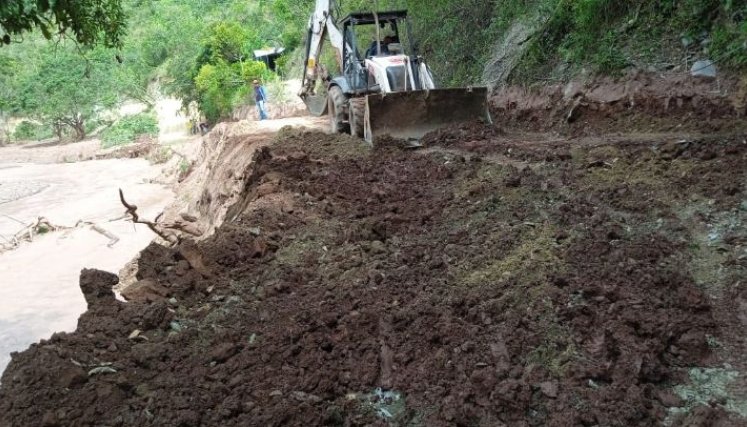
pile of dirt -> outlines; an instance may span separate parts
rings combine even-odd
[[[593,135],[614,132],[669,132],[692,131],[706,132],[721,131],[738,131],[747,127],[747,80],[734,78],[704,79],[681,73],[653,74],[636,71],[632,74],[616,78],[608,77],[531,87],[508,86],[496,90],[491,97],[491,111],[496,122],[504,126],[536,131],[557,131],[572,136]]]
[[[742,376],[747,366],[743,329],[747,322],[736,308],[747,304],[747,292],[738,280],[745,270],[747,147],[740,136],[681,140],[637,138],[567,142],[510,137],[495,129],[472,125],[431,134],[429,150],[411,152],[388,140],[373,149],[351,144],[350,138],[311,132],[283,132],[276,144],[257,149],[251,170],[227,178],[242,181],[242,202],[212,237],[170,248],[152,244],[141,254],[137,282],[122,303],[111,292],[117,277],[100,271],[83,271],[80,283],[89,305],[75,333],[57,335],[13,357],[0,386],[0,425],[225,425],[514,425],[745,425],[737,413],[747,400],[742,382],[724,383],[722,395],[684,392],[695,369],[720,369],[725,361]]]

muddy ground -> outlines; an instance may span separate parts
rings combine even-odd
[[[287,425],[494,426],[739,426],[747,424],[747,314],[747,188],[747,143],[742,111],[728,106],[707,120],[694,121],[692,104],[647,118],[630,111],[624,98],[590,103],[591,91],[559,103],[525,107],[496,103],[493,110],[505,127],[470,124],[433,133],[424,139],[425,148],[413,150],[394,140],[383,140],[372,149],[349,137],[282,128],[273,144],[254,147],[255,139],[225,133],[219,140],[230,154],[244,143],[255,151],[252,163],[229,156],[241,170],[195,169],[197,174],[220,176],[235,183],[229,188],[215,184],[187,207],[209,213],[218,196],[233,202],[218,211],[225,220],[208,239],[183,241],[174,248],[152,244],[139,256],[138,282],[123,291],[129,303],[114,299],[115,275],[95,270],[82,271],[80,285],[90,309],[80,318],[77,332],[58,334],[13,357],[0,385],[0,425],[16,426],[283,426]],[[619,111],[625,119],[610,124],[609,117]]]
[[[187,241],[174,249],[152,244],[140,257],[139,279],[127,304],[116,300],[110,290],[117,276],[93,270],[83,271],[80,284],[89,305],[75,334],[58,334],[13,358],[0,388],[0,425],[428,425],[743,425],[745,401],[744,311],[747,304],[745,283],[747,146],[742,136],[637,137],[567,141],[519,137],[477,124],[430,135],[427,150],[408,151],[392,140],[370,150],[351,139],[315,132],[281,131],[275,144],[259,150],[245,180],[247,202],[240,217],[220,227],[214,236],[197,244]]]

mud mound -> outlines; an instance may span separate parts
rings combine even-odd
[[[747,81],[732,79],[707,80],[695,78],[682,74],[654,75],[637,72],[619,79],[605,78],[585,82],[573,81],[569,83],[543,86],[534,88],[508,87],[497,89],[491,97],[491,110],[494,120],[500,125],[535,131],[556,131],[572,135],[596,135],[609,132],[734,131],[743,130],[747,124]]]
[[[740,275],[741,263],[708,264],[710,249],[697,247],[700,229],[727,215],[734,226],[719,233],[740,233],[744,187],[747,159],[747,147],[739,137],[668,144],[634,140],[570,147],[556,143],[511,140],[498,131],[472,126],[430,135],[431,151],[405,151],[390,143],[373,149],[341,144],[341,138],[310,132],[288,133],[275,145],[258,149],[252,170],[233,176],[244,184],[246,203],[208,239],[170,249],[153,244],[141,254],[138,276],[143,292],[129,303],[116,301],[108,290],[116,279],[102,272],[84,272],[80,282],[90,306],[74,334],[60,334],[14,356],[0,387],[0,425],[428,425],[539,425],[680,425],[744,425],[728,408],[733,395],[705,401],[683,397],[671,387],[689,383],[688,368],[717,366],[724,360],[741,367],[743,338],[729,332],[741,323],[717,285]],[[718,253],[738,260],[747,239],[719,237]],[[718,270],[721,276],[707,283],[697,278]]]

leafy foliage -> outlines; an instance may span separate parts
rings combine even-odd
[[[610,0],[562,0],[556,2],[544,31],[532,41],[550,57],[570,63],[591,64],[596,71],[608,73],[631,64],[626,58],[635,58],[647,50],[671,49],[673,44],[681,49],[692,49],[699,46],[701,56],[709,57],[728,67],[738,67],[743,58],[747,58],[747,32],[743,21],[747,13],[747,2],[728,0],[696,0],[649,2],[641,0],[622,2]],[[661,45],[668,38],[675,38],[674,43]],[[687,47],[679,45],[680,40],[689,40]],[[733,47],[741,46],[741,52]],[[739,26],[744,27],[740,35]],[[659,52],[664,56],[668,52]]]
[[[182,1],[164,0],[157,2],[143,2],[142,7],[132,8],[133,22],[145,22],[132,31],[142,49],[136,53],[151,70],[151,75],[158,76],[162,89],[168,93],[181,99],[185,106],[196,101],[207,118],[212,121],[227,116],[235,105],[246,100],[246,95],[250,88],[247,82],[254,78],[270,79],[273,75],[265,66],[253,61],[253,50],[271,46],[284,46],[291,49],[300,43],[302,31],[295,31],[298,17],[289,18],[285,14],[281,20],[277,14],[285,10],[281,4],[288,0],[249,2],[242,0],[212,1],[191,0]],[[310,14],[310,9],[304,11],[304,15]]]
[[[143,135],[156,137],[159,132],[158,122],[155,114],[147,112],[123,117],[112,125],[111,127],[102,132],[101,137],[103,148],[107,148],[133,142]]]
[[[27,58],[35,62],[33,68],[24,68],[19,76],[12,82],[13,88],[10,99],[6,101],[6,108],[10,108],[11,112],[33,118],[54,128],[57,135],[61,136],[64,128],[72,128],[78,141],[86,136],[85,122],[96,115],[100,110],[116,106],[121,100],[116,77],[117,71],[112,61],[107,61],[105,51],[95,51],[87,61],[71,50],[46,48],[42,49],[38,57]]]
[[[585,67],[600,73],[611,74],[631,65],[644,65],[658,59],[685,57],[688,53],[710,58],[724,67],[738,71],[747,66],[747,0],[668,0],[653,2],[642,0],[625,1],[605,0],[538,0],[531,2],[516,0],[499,1],[502,10],[509,10],[510,20],[496,20],[488,32],[492,38],[500,38],[512,20],[527,20],[537,16],[543,17],[539,32],[526,42],[530,45],[514,76],[514,80],[529,81],[546,77],[559,65],[572,71]]]
[[[630,65],[640,65],[653,58],[672,55],[672,48],[679,50],[679,56],[684,57],[687,49],[678,44],[682,37],[693,41],[687,52],[695,53],[695,44],[702,47],[700,55],[711,58],[722,66],[739,71],[747,68],[747,0],[663,0],[659,1],[633,0],[628,1],[608,0],[379,0],[379,9],[409,9],[415,39],[419,41],[420,53],[425,56],[437,77],[443,85],[475,84],[481,82],[483,67],[489,62],[494,48],[516,22],[538,22],[538,30],[526,43],[528,48],[512,78],[517,81],[534,81],[544,79],[557,67],[568,69],[572,72],[584,67],[599,73],[614,73]],[[347,0],[342,3],[342,14],[357,10],[372,10],[375,4],[366,0]],[[299,29],[303,27],[314,2],[304,0],[287,6],[293,10],[307,8],[297,18]]]
[[[250,80],[268,78],[269,73],[264,63],[251,60],[251,54],[248,50],[252,44],[251,36],[239,25],[235,23],[219,23],[212,26],[203,43],[203,51],[196,64],[199,69],[194,81],[201,109],[207,118],[213,121],[230,114],[234,107],[243,100],[245,96],[250,90]]]
[[[13,134],[14,141],[29,141],[34,140],[36,141],[52,137],[53,133],[51,127],[28,121],[22,121],[16,128]]]
[[[252,102],[250,81],[256,77],[267,83],[271,93],[275,75],[253,59],[253,49],[283,46],[291,54],[278,61],[285,77],[299,77],[303,60],[303,40],[315,0],[83,0],[79,1],[43,0],[12,0],[0,2],[0,35],[25,40],[0,49],[0,122],[12,116],[28,117],[53,128],[58,135],[71,130],[81,139],[103,112],[130,98],[153,106],[157,90],[181,98],[186,106],[195,102],[211,122],[227,116],[238,103]],[[721,67],[741,71],[747,68],[747,0],[663,0],[654,2],[642,0],[378,0],[378,9],[409,9],[414,39],[442,86],[481,83],[484,65],[488,63],[495,47],[517,22],[533,22],[538,30],[523,43],[526,49],[511,77],[515,81],[532,82],[584,69],[602,73],[615,73],[631,65],[639,66],[668,54],[678,60],[689,54],[715,60]],[[376,4],[368,0],[343,0],[338,15],[358,10],[372,10]],[[63,41],[52,46],[44,40],[62,32],[72,35],[76,42]]]
[[[125,16],[122,5],[122,0],[86,0],[66,1],[44,0],[37,1],[29,0],[6,0],[0,3],[0,32],[2,32],[2,44],[10,44],[14,36],[18,36],[36,29],[40,30],[46,39],[50,39],[56,34],[63,34],[69,31],[77,42],[85,46],[91,46],[100,41],[107,47],[120,47],[125,33]]]

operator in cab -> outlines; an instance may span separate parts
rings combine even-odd
[[[372,41],[371,46],[367,49],[366,53],[366,57],[381,56],[386,56],[392,54],[389,50],[388,45],[395,42],[395,38],[390,35],[386,35],[383,39],[380,44],[381,48],[381,52],[379,54],[378,49],[379,44],[376,40]]]

